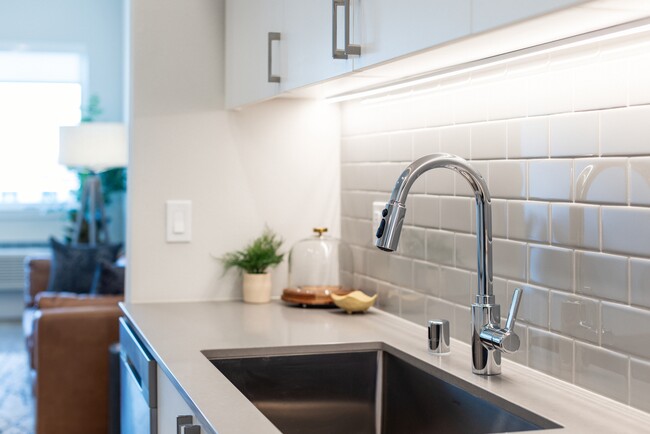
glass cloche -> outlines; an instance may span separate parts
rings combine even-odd
[[[294,244],[289,253],[289,265],[288,287],[283,293],[283,301],[305,305],[326,305],[333,304],[330,294],[347,294],[352,290],[353,258],[350,247],[343,241],[327,235],[328,228],[313,228],[314,236],[301,240]]]

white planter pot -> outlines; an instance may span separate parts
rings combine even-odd
[[[247,303],[268,303],[271,299],[271,277],[270,273],[258,274],[251,274],[243,272],[243,300]]]

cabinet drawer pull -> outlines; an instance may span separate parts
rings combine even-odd
[[[267,52],[268,56],[268,83],[280,83],[281,79],[279,75],[273,75],[272,70],[272,46],[273,41],[280,41],[282,35],[278,32],[268,32],[268,48]]]
[[[183,434],[183,427],[186,426],[193,424],[193,416],[191,415],[180,415],[182,416],[177,416],[177,420],[176,433],[179,434]]]
[[[199,425],[184,425],[181,430],[181,434],[201,434],[201,429]]]
[[[349,55],[360,55],[361,51],[360,45],[350,44],[350,30],[351,26],[350,15],[350,0],[332,0],[332,57],[335,59],[347,59]],[[337,43],[338,31],[338,7],[344,7],[345,17],[345,45],[343,50],[338,49]]]

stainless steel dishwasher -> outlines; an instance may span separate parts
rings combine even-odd
[[[121,395],[120,399],[121,421],[121,434],[157,434],[157,419],[156,362],[141,343],[124,318],[120,318],[119,332],[120,336],[120,375]]]

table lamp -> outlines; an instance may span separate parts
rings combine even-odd
[[[98,212],[105,243],[109,242],[101,184],[98,174],[109,169],[123,167],[128,164],[128,154],[127,135],[125,126],[120,123],[107,123],[91,122],[72,127],[61,127],[59,145],[59,163],[70,168],[87,171],[88,175],[82,187],[81,206],[77,214],[73,238],[73,243],[79,243],[84,214],[89,213],[89,245],[96,245],[98,241],[97,220],[97,210]]]

